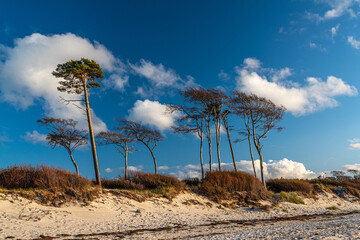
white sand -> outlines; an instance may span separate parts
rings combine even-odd
[[[93,238],[106,239],[115,239],[119,236],[134,239],[166,239],[179,237],[184,238],[198,236],[205,239],[226,239],[231,238],[244,239],[251,238],[256,239],[262,236],[271,239],[276,238],[285,239],[290,233],[294,235],[299,230],[298,234],[315,234],[317,230],[322,235],[330,231],[322,232],[316,228],[318,222],[324,228],[321,224],[344,224],[351,231],[349,239],[354,236],[359,236],[360,231],[359,227],[359,215],[355,214],[336,219],[335,223],[329,223],[330,218],[324,221],[316,219],[306,221],[307,225],[296,223],[300,221],[285,221],[274,223],[258,223],[253,226],[241,226],[235,223],[218,223],[224,221],[229,221],[257,219],[268,219],[276,217],[317,214],[327,212],[340,212],[326,209],[331,206],[337,206],[341,211],[348,212],[355,210],[360,210],[359,202],[344,200],[332,194],[322,194],[317,201],[310,199],[305,199],[305,205],[286,203],[281,203],[279,207],[272,209],[270,213],[263,212],[258,209],[242,208],[231,209],[225,208],[220,209],[218,204],[215,204],[200,196],[187,192],[179,195],[172,201],[162,198],[153,197],[141,203],[125,197],[120,197],[109,193],[105,194],[87,206],[74,205],[59,208],[40,205],[33,201],[21,198],[16,198],[12,195],[0,194],[0,235],[0,240],[10,236],[22,239],[32,239],[37,238],[41,235],[56,237],[62,236],[61,239],[72,238],[82,239],[76,235],[100,233]],[[156,229],[163,228],[156,231],[141,231],[135,232],[130,236],[123,233],[127,231],[138,229]],[[211,226],[202,226],[210,223],[215,223]],[[196,205],[189,202],[199,202]],[[351,228],[351,223],[356,228]],[[107,237],[105,233],[111,233]]]

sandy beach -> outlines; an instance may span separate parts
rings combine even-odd
[[[0,195],[0,238],[33,239],[117,239],[121,238],[142,239],[177,239],[181,238],[212,239],[299,239],[353,239],[360,238],[360,218],[359,214],[360,206],[359,202],[348,199],[344,199],[329,193],[319,194],[317,200],[304,198],[305,204],[281,203],[267,212],[262,210],[255,206],[228,208],[210,201],[203,197],[190,192],[183,192],[171,200],[152,196],[141,202],[125,197],[118,191],[106,192],[89,204],[69,203],[61,207],[56,207],[41,205],[33,201],[19,197],[13,193],[4,193]],[[330,210],[326,208],[337,206],[338,210]],[[263,201],[260,205],[269,205],[272,203]]]

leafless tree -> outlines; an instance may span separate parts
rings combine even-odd
[[[46,138],[49,145],[53,148],[57,146],[61,146],[65,148],[68,152],[70,156],[71,160],[74,165],[76,170],[76,174],[79,175],[79,171],[78,166],[73,157],[73,151],[79,147],[88,143],[87,139],[89,134],[85,131],[76,129],[77,121],[70,119],[66,119],[48,118],[46,117],[41,119],[37,120],[37,122],[46,127],[49,132]]]
[[[200,107],[188,107],[180,105],[169,105],[168,108],[170,112],[180,112],[183,114],[177,120],[177,125],[172,127],[174,132],[184,134],[192,133],[196,133],[200,139],[200,160],[202,175],[202,179],[204,179],[205,175],[203,160],[203,143],[204,133],[206,125],[205,124],[205,120],[204,105],[200,104]],[[180,92],[183,94],[184,96],[184,92]]]
[[[263,146],[261,143],[261,140],[266,137],[270,130],[275,129],[280,130],[284,129],[276,125],[277,122],[281,121],[284,114],[286,110],[283,106],[278,106],[268,99],[261,97],[259,97],[253,94],[248,95],[235,90],[234,95],[235,95],[234,99],[238,98],[237,101],[242,101],[239,110],[245,112],[248,116],[245,125],[247,124],[251,131],[251,134],[254,145],[259,155],[260,163],[261,179],[264,186],[266,188],[265,176],[264,175],[262,150]],[[248,136],[250,135],[248,132]]]
[[[227,95],[221,90],[211,89],[207,89],[207,96],[206,94],[207,100],[207,107],[206,112],[210,112],[210,113],[213,118],[214,125],[215,127],[216,139],[217,149],[217,153],[219,168],[220,172],[222,170],[221,167],[220,145],[221,135],[221,128],[223,119],[224,111],[225,111],[224,106],[226,103],[228,99]]]
[[[125,178],[127,181],[128,177],[128,154],[133,152],[137,150],[135,148],[134,146],[135,140],[132,136],[132,135],[128,133],[126,129],[117,128],[118,132],[107,131],[101,132],[96,136],[99,141],[99,145],[113,145],[117,151],[121,153],[123,155],[125,162]]]
[[[227,136],[232,156],[234,168],[235,171],[237,171],[237,167],[235,159],[235,157],[234,153],[231,139],[230,134],[230,129],[231,129],[228,122],[228,117],[232,112],[230,110],[230,106],[229,109],[225,110],[222,115],[222,117],[225,129],[227,133]]]
[[[128,133],[130,135],[139,142],[143,143],[148,149],[150,152],[154,162],[155,172],[156,175],[157,173],[157,161],[154,153],[154,149],[157,147],[158,143],[159,142],[163,140],[163,136],[160,132],[156,130],[150,129],[141,124],[131,121],[124,119],[120,119],[116,120],[120,123],[120,127],[116,127],[116,129],[125,129]]]

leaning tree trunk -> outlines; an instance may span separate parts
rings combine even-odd
[[[221,166],[220,148],[220,128],[221,122],[217,122],[219,123],[215,124],[216,130],[216,138],[217,150],[217,154],[219,167],[219,171],[222,171]],[[216,126],[217,125],[219,126]]]
[[[212,172],[212,150],[211,152],[212,148],[212,142],[211,135],[210,122],[207,122],[206,124],[207,134],[209,153],[209,171]]]
[[[125,180],[128,180],[128,161],[127,160],[128,156],[128,152],[126,149],[125,154]]]
[[[157,173],[157,162],[154,154],[152,149],[146,144],[145,145],[149,150],[152,156],[154,162],[155,172],[155,176]]]
[[[234,154],[231,140],[229,131],[229,127],[227,122],[224,118],[224,125],[226,129],[227,133],[227,135],[228,139],[231,152],[233,161],[234,168],[237,173],[237,168]]]
[[[74,159],[71,151],[68,151],[73,164],[74,164],[76,171],[77,176],[79,176],[79,171],[78,166]]]
[[[263,158],[261,151],[261,149],[260,142],[256,142],[255,136],[254,138],[254,143],[258,153],[260,160],[260,164],[261,180],[263,185],[265,189],[267,189],[264,175]]]
[[[248,133],[248,137],[249,147],[251,157],[252,163],[254,174],[255,177],[257,177],[257,175],[255,165],[253,154],[252,150],[251,137],[250,133]]]
[[[82,81],[83,82],[84,94],[86,109],[88,123],[89,129],[90,138],[92,151],[94,167],[96,180],[96,184],[100,186],[101,188],[101,182],[98,164],[98,160],[97,158],[95,141],[92,124],[88,96],[86,82],[85,76],[83,76]]]
[[[201,166],[202,178],[203,180],[205,176],[204,175],[205,173],[204,172],[203,157],[203,134],[201,134],[200,139],[200,160]]]

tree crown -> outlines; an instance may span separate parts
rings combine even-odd
[[[51,73],[58,78],[64,78],[65,81],[59,81],[60,86],[57,89],[61,92],[73,93],[80,94],[84,91],[83,86],[85,83],[88,88],[97,88],[102,86],[97,80],[105,77],[100,66],[93,60],[86,59],[81,57],[81,60],[72,60],[62,64],[58,64],[56,70]]]

